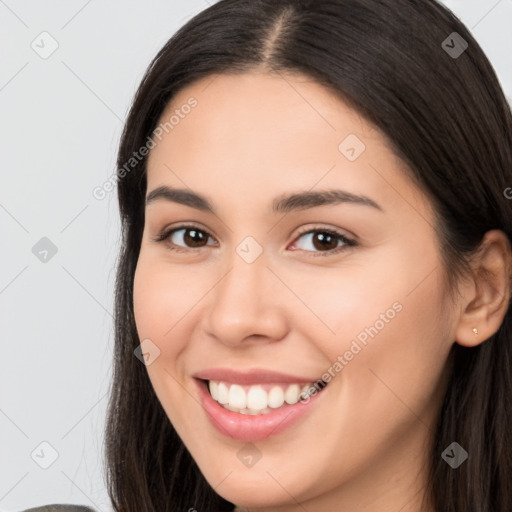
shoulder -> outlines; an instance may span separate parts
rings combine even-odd
[[[87,506],[82,505],[62,504],[51,504],[23,510],[22,512],[96,512],[95,510]]]

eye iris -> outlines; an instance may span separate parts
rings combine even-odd
[[[203,232],[196,229],[185,229],[184,241],[188,245],[194,247],[198,247],[202,246],[201,242],[207,241],[207,238],[205,237]],[[187,235],[188,232],[192,235]]]
[[[313,244],[316,249],[324,249],[331,250],[337,248],[337,238],[332,235],[328,233],[319,232],[313,234]],[[320,242],[317,246],[317,241],[318,239]],[[329,246],[329,242],[331,243],[331,247]]]

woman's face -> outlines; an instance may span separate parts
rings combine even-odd
[[[445,387],[446,363],[456,327],[454,307],[448,300],[430,203],[404,172],[404,164],[392,153],[381,134],[327,89],[300,75],[245,74],[211,76],[181,90],[166,110],[147,164],[147,198],[159,187],[185,191],[188,195],[157,194],[146,204],[144,233],[134,283],[135,319],[151,383],[168,417],[211,486],[223,497],[239,505],[261,507],[289,504],[283,510],[332,510],[365,504],[370,510],[413,505],[415,493],[423,488],[428,439]],[[322,378],[328,386],[308,386],[305,400],[295,403],[299,389]],[[210,397],[204,380],[212,380],[217,401]],[[155,240],[170,229],[175,230],[164,241]],[[228,401],[231,411],[218,403]]]

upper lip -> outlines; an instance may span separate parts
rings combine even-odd
[[[239,371],[228,368],[211,368],[197,372],[193,376],[199,379],[207,380],[220,381],[239,384],[248,385],[263,383],[278,383],[282,382],[293,383],[313,383],[321,379],[318,378],[306,379],[302,377],[264,369],[253,369],[245,371]]]

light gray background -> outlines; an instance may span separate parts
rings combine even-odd
[[[48,503],[83,503],[105,512],[112,510],[105,487],[102,469],[103,427],[110,379],[113,332],[112,319],[115,265],[120,241],[116,191],[97,201],[91,192],[114,174],[117,145],[130,101],[148,63],[169,37],[184,23],[208,5],[204,0],[156,1],[84,0],[39,2],[0,0],[0,130],[2,186],[0,190],[1,242],[3,246],[0,274],[1,347],[0,372],[0,511],[10,512]],[[445,4],[453,10],[471,30],[494,65],[508,98],[512,98],[512,0],[445,0]],[[44,263],[44,247],[34,246],[45,236],[58,248],[55,255],[49,252]],[[52,39],[59,47],[46,59],[39,54],[51,49]]]

